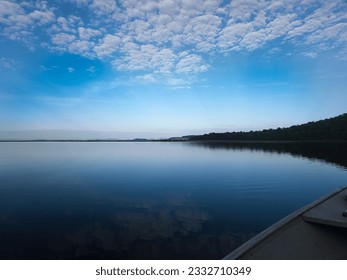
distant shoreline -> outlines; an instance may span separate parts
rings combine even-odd
[[[174,140],[164,139],[142,140],[109,140],[105,139],[87,140],[61,140],[57,139],[51,140],[40,139],[36,140],[0,140],[0,143],[23,142],[42,142],[40,143],[49,142],[91,142],[89,143],[98,142],[140,142],[138,143],[145,142],[175,142],[198,143],[313,143],[311,142],[317,143],[321,142],[322,143],[338,143],[347,142],[347,140]]]
[[[1,142],[218,142],[241,143],[255,143],[304,142],[347,142],[347,113],[331,118],[314,122],[310,122],[285,128],[269,129],[245,132],[240,131],[238,132],[211,133],[200,135],[189,135],[155,139],[153,138],[143,138],[139,137],[125,140],[109,137],[106,139],[102,136],[94,136],[89,135],[81,136],[81,135],[76,138],[92,138],[90,139],[73,139],[71,135],[65,134],[61,136],[42,134],[39,136],[25,136],[9,135],[3,134]],[[71,139],[54,139],[56,137],[66,137]],[[45,137],[49,138],[53,139],[45,139]]]

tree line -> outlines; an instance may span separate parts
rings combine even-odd
[[[306,123],[301,125],[295,125],[287,128],[265,129],[260,131],[238,132],[212,133],[197,136],[193,136],[188,140],[193,141],[347,141],[347,113],[335,117],[318,121]]]

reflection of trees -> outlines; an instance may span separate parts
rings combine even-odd
[[[224,142],[214,141],[204,142],[189,142],[189,144],[212,149],[223,149],[240,150],[244,149],[277,153],[287,153],[296,156],[300,156],[315,160],[321,160],[338,165],[347,169],[347,142]]]

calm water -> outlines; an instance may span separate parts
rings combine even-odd
[[[279,147],[268,144],[264,147],[243,145],[175,143],[0,143],[0,259],[220,259],[245,241],[291,212],[313,200],[339,187],[347,185],[347,171],[343,161],[346,157],[346,144],[323,146],[319,144],[296,148],[290,144]]]

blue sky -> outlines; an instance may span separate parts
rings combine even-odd
[[[143,137],[154,138],[206,133],[283,127],[335,116],[347,112],[347,2],[342,0],[333,1],[299,0],[273,1],[235,0],[229,1],[207,0],[118,0],[64,0],[60,1],[0,1],[0,138],[17,137],[90,138],[94,137],[125,138]]]

